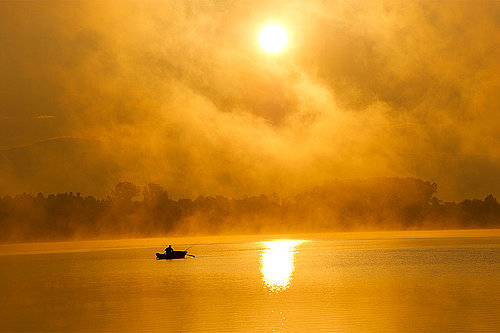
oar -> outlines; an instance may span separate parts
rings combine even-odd
[[[190,257],[195,258],[195,256],[190,254],[185,254]]]

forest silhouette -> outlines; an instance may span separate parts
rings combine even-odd
[[[496,228],[500,227],[500,205],[491,194],[483,200],[475,199],[458,202],[443,202],[436,197],[437,184],[415,178],[374,178],[361,180],[338,180],[298,193],[294,198],[282,198],[276,194],[229,198],[222,196],[200,196],[195,199],[182,198],[175,200],[170,198],[166,189],[160,185],[151,183],[142,188],[130,182],[122,182],[116,185],[109,195],[103,199],[71,192],[47,195],[27,193],[0,198],[0,242],[51,241],[60,240],[141,237],[224,234],[281,233],[344,231]]]

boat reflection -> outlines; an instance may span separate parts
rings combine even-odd
[[[263,242],[262,244],[265,250],[263,251],[261,259],[261,270],[264,287],[270,291],[279,293],[288,289],[293,276],[295,256],[295,248],[304,241],[296,240],[279,240],[277,241],[273,241]]]

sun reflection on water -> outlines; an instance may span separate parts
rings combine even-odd
[[[296,240],[280,240],[274,241],[263,242],[262,244],[265,250],[263,251],[261,259],[261,267],[262,277],[265,288],[269,290],[269,292],[276,292],[278,293],[288,289],[293,276],[295,256],[295,248],[304,241]]]

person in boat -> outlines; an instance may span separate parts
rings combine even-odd
[[[174,252],[174,251],[171,245],[169,245],[165,250],[166,254],[170,254]]]

